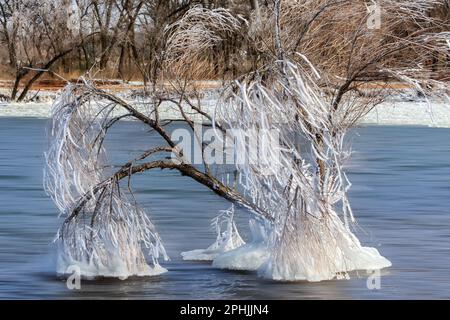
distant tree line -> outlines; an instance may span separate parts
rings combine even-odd
[[[194,61],[190,61],[186,76],[195,79],[233,78],[264,66],[264,50],[258,50],[268,42],[259,34],[251,35],[256,24],[264,24],[270,14],[271,1],[255,0],[46,0],[42,1],[26,0],[0,0],[0,77],[14,79],[11,100],[23,100],[36,81],[45,74],[58,74],[68,78],[75,78],[88,72],[91,77],[116,78],[127,80],[142,80],[147,83],[158,80],[160,67],[165,55],[167,42],[166,29],[179,21],[192,6],[202,6],[210,9],[225,8],[246,22],[243,32],[227,32],[221,35],[223,41],[206,51]],[[317,44],[323,46],[320,51],[321,56],[337,54],[338,46],[336,34],[336,26],[332,25],[333,15],[340,15],[332,8],[337,4],[342,11],[342,3],[349,2],[348,10],[355,10],[355,1],[368,7],[372,1],[318,0],[312,6],[310,0],[284,1],[296,4],[288,15],[299,17],[290,28],[294,28],[298,38],[283,39],[288,48],[301,50],[301,42],[318,20],[325,19],[330,23],[322,25],[320,33],[315,33]],[[450,1],[437,1],[434,8],[426,7],[429,16],[441,22],[429,24],[434,32],[449,31],[450,11]],[[427,21],[418,21],[414,24],[404,25],[401,20],[397,25],[399,38],[422,30]],[[448,65],[450,61],[449,53],[436,52],[429,60],[432,72],[438,73],[441,65]],[[351,28],[359,28],[353,21],[339,27],[345,33]],[[408,52],[400,52],[404,59],[408,58]],[[335,68],[343,67],[345,63],[341,61]],[[292,36],[294,30],[286,30]]]

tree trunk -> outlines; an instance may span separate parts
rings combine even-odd
[[[14,84],[11,95],[11,100],[15,102],[16,98],[19,88],[20,82],[24,76],[25,77],[28,73],[29,71],[28,69],[18,68],[16,70],[16,75]]]
[[[126,45],[121,45],[120,48],[120,54],[118,68],[118,78],[124,80],[125,78],[125,71],[124,69],[126,57]]]

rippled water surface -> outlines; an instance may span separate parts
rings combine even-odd
[[[172,261],[162,263],[170,272],[154,278],[134,278],[123,281],[106,279],[88,282],[83,281],[81,290],[68,290],[64,280],[55,277],[53,237],[61,221],[51,201],[45,194],[42,187],[42,175],[46,120],[21,118],[0,118],[0,298],[46,298],[134,298],[157,299],[326,299],[330,298],[347,299],[450,298],[450,129],[442,129],[419,127],[370,126],[356,129],[352,137],[354,154],[348,166],[349,175],[353,185],[350,195],[359,224],[358,235],[364,244],[376,247],[393,263],[393,267],[382,271],[380,290],[369,290],[366,284],[368,275],[364,272],[353,273],[350,280],[337,280],[318,283],[280,283],[262,279],[251,273],[215,270],[209,264],[182,261],[179,255],[181,251],[206,247],[216,238],[209,226],[211,220],[220,209],[225,209],[230,205],[205,188],[171,171],[157,171],[134,178],[134,186],[139,202],[147,208],[163,239]],[[156,138],[136,123],[125,122],[112,132],[108,144],[117,163],[155,143]],[[241,211],[237,214],[241,224],[245,225],[246,213]]]

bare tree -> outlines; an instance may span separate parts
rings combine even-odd
[[[1,2],[0,8],[2,15],[3,35],[7,42],[10,59],[10,65],[14,67],[15,79],[11,94],[11,99],[20,101],[24,100],[35,81],[36,81],[56,63],[79,47],[89,36],[74,36],[67,23],[71,22],[68,7],[71,4],[64,0],[55,2],[46,2],[38,4],[33,1],[22,0],[12,1]],[[22,84],[23,90],[19,92]]]

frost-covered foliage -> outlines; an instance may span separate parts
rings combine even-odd
[[[190,73],[189,76],[193,76],[193,70],[191,64],[203,59],[206,53],[211,50],[221,42],[226,36],[235,32],[240,28],[241,22],[226,9],[220,8],[210,10],[198,5],[188,10],[180,19],[166,28],[167,37],[164,60],[166,65],[174,69],[176,73],[180,75],[188,69]]]
[[[240,27],[240,21],[229,12],[231,11],[221,8],[211,10],[206,9],[201,6],[194,6],[181,18],[167,27],[166,31],[168,38],[166,46],[167,52],[171,54],[176,59],[184,61],[186,59],[180,59],[186,54],[198,54],[203,51],[207,50],[224,39],[219,36],[235,32]]]
[[[239,91],[229,96],[218,107],[218,122],[225,121],[232,127],[247,131],[256,126],[261,130],[275,130],[279,132],[280,146],[278,150],[271,149],[270,164],[271,172],[267,172],[267,164],[243,164],[237,167],[243,177],[243,185],[245,192],[257,206],[272,214],[274,220],[267,233],[268,260],[258,269],[262,274],[270,278],[284,280],[308,280],[312,281],[332,279],[339,273],[357,269],[375,269],[390,266],[390,262],[379,255],[376,249],[362,247],[350,230],[350,224],[354,219],[347,194],[350,184],[342,167],[349,153],[345,145],[345,135],[355,116],[353,112],[362,112],[342,105],[337,111],[324,99],[325,95],[315,84],[315,77],[320,76],[315,69],[305,70],[285,60],[284,71],[276,74],[268,87],[261,79],[248,83],[238,84]],[[229,268],[236,268],[236,264],[243,268],[243,263],[236,262],[236,256]],[[220,267],[225,267],[226,263],[222,261]]]
[[[89,104],[77,104],[82,100],[88,99],[87,95],[73,96],[76,87],[67,87],[65,93],[53,105],[52,124],[50,135],[50,145],[45,157],[47,165],[45,169],[45,189],[51,196],[65,220],[56,237],[58,248],[58,272],[64,274],[70,265],[79,265],[82,276],[104,276],[127,277],[133,275],[149,275],[158,274],[166,270],[158,265],[159,256],[167,257],[159,237],[144,210],[140,208],[132,196],[121,190],[118,180],[108,172],[103,140],[106,133],[105,125],[110,123],[115,106],[110,104],[101,105],[96,108]],[[151,258],[151,266],[148,265],[142,247],[146,248]]]

